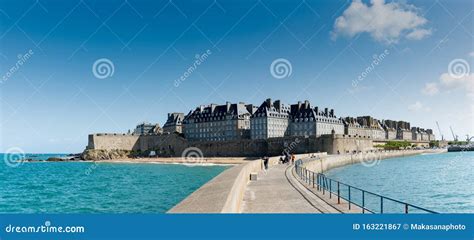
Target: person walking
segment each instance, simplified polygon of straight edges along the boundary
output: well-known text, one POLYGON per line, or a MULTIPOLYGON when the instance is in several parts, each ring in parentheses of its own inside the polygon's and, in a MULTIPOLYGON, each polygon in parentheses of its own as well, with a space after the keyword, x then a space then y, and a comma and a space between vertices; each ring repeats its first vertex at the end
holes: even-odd
POLYGON ((294 164, 295 158, 294 154, 291 154, 291 163, 294 164))
POLYGON ((268 164, 269 158, 266 156, 263 157, 264 166, 265 170, 268 170, 268 164))

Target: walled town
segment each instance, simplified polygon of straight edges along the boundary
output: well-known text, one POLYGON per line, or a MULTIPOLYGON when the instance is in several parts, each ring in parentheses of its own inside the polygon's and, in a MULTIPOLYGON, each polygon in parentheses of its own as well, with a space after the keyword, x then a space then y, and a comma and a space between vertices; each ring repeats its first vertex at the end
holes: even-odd
POLYGON ((142 123, 137 125, 135 129, 125 134, 98 133, 89 135, 87 150, 121 150, 143 152, 152 152, 158 156, 183 156, 188 148, 198 149, 200 155, 226 157, 238 156, 242 157, 247 156, 260 157, 264 155, 278 155, 285 151, 290 151, 295 153, 324 152, 331 154, 338 154, 373 151, 375 146, 382 146, 387 143, 400 142, 406 142, 415 147, 428 147, 430 141, 436 140, 432 130, 419 127, 412 127, 409 122, 392 120, 380 120, 370 116, 344 117, 337 117, 334 109, 322 108, 311 105, 309 101, 299 102, 295 104, 287 105, 278 100, 266 99, 262 104, 256 105, 241 103, 227 103, 223 105, 212 104, 198 107, 186 114, 178 112, 169 113, 166 122, 162 127, 158 124, 142 123))

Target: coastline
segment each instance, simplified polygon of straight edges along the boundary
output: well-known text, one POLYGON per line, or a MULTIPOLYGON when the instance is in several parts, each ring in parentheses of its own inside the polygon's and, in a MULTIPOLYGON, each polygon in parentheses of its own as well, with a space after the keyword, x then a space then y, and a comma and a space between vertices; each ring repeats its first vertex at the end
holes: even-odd
POLYGON ((237 158, 227 158, 221 157, 223 158, 198 158, 194 159, 178 158, 123 158, 119 159, 99 160, 91 161, 98 163, 145 163, 166 164, 173 164, 196 165, 206 165, 210 164, 217 165, 233 165, 245 163, 257 159, 237 158))
POLYGON ((375 164, 379 161, 386 160, 394 158, 402 157, 425 154, 439 154, 448 152, 446 149, 427 149, 425 150, 395 150, 376 152, 363 153, 343 155, 327 155, 327 157, 319 159, 303 159, 303 163, 302 167, 314 172, 319 173, 323 173, 327 171, 332 169, 354 164, 365 164, 370 165, 375 164))
POLYGON ((112 159, 90 160, 86 160, 68 159, 64 158, 59 160, 59 158, 54 158, 54 160, 39 160, 27 159, 19 161, 21 162, 78 162, 101 163, 128 163, 133 164, 138 163, 161 164, 177 164, 195 166, 227 165, 237 165, 245 163, 256 160, 259 158, 233 157, 224 157, 202 158, 189 159, 183 158, 172 157, 168 158, 158 157, 151 157, 149 158, 122 158, 112 159))

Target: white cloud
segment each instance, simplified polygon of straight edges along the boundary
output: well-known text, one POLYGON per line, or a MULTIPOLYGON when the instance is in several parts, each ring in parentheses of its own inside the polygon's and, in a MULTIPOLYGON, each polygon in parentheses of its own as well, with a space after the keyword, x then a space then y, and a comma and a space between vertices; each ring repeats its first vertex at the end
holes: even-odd
POLYGON ((438 84, 433 82, 429 83, 426 83, 424 88, 422 89, 422 93, 426 95, 432 96, 437 94, 439 91, 438 84))
POLYGON ((428 107, 425 107, 421 102, 417 101, 415 103, 408 106, 408 109, 413 112, 425 111, 428 112, 432 110, 428 107))
POLYGON ((406 38, 412 40, 420 40, 427 36, 431 35, 431 30, 425 29, 416 29, 406 35, 406 38))
MULTIPOLYGON (((466 92, 467 97, 474 99, 474 73, 470 73, 470 66, 468 61, 461 59, 455 59, 449 64, 448 68, 448 72, 440 75, 438 82, 432 82, 426 83, 424 87, 421 91, 424 95, 428 95, 431 96, 435 95, 441 91, 447 91, 457 89, 461 89, 466 92)), ((471 51, 470 55, 473 53, 471 51)))
POLYGON ((474 74, 468 74, 464 75, 461 77, 452 76, 452 74, 447 73, 443 73, 440 77, 440 83, 445 87, 448 89, 462 88, 463 89, 467 92, 468 96, 473 97, 474 97, 474 74))
POLYGON ((365 4, 359 0, 353 0, 350 6, 336 19, 332 34, 333 40, 340 35, 352 37, 360 33, 368 33, 376 41, 388 43, 396 43, 400 38, 404 38, 412 40, 419 40, 431 34, 431 30, 423 27, 428 21, 417 13, 418 9, 414 6, 395 2, 385 3, 384 0, 372 0, 371 5, 365 4))
POLYGON ((474 57, 474 51, 473 51, 469 53, 469 56, 474 57))

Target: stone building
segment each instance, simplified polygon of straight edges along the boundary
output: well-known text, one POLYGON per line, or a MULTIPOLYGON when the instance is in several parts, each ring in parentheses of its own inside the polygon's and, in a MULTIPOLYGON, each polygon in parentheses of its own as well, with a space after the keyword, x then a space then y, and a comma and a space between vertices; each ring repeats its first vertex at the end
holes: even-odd
POLYGON ((392 120, 381 120, 380 123, 385 132, 385 139, 389 140, 393 140, 397 139, 397 122, 392 120))
POLYGON ((342 120, 344 124, 344 134, 353 136, 357 136, 379 140, 383 140, 386 139, 386 133, 379 121, 369 116, 363 116, 355 118, 351 117, 347 117, 342 120))
POLYGON ((141 135, 150 134, 158 134, 162 132, 162 130, 159 124, 153 124, 145 122, 138 124, 133 132, 135 134, 141 135))
POLYGON ((429 141, 434 140, 434 136, 432 130, 430 129, 425 130, 425 129, 417 127, 412 127, 412 140, 417 141, 429 141))
POLYGON ((365 126, 362 126, 357 120, 357 118, 349 117, 345 117, 347 118, 340 119, 343 121, 344 125, 344 133, 345 135, 354 136, 358 136, 368 138, 371 136, 371 130, 365 126))
POLYGON ((422 132, 421 134, 420 128, 414 127, 412 127, 411 130, 412 135, 412 139, 410 140, 417 141, 421 141, 422 137, 422 132))
POLYGON ((260 106, 252 115, 250 119, 251 133, 251 139, 264 139, 280 137, 285 137, 290 135, 289 125, 290 121, 290 107, 284 104, 279 100, 272 102, 271 99, 266 99, 260 106))
POLYGON ((251 105, 246 105, 242 103, 233 104, 228 102, 224 105, 211 104, 206 106, 201 105, 194 110, 189 112, 182 121, 184 137, 190 141, 225 141, 242 139, 246 139, 250 138, 250 117, 255 108, 251 105))
POLYGON ((168 117, 166 122, 163 126, 163 132, 174 133, 174 132, 181 133, 182 133, 182 122, 184 119, 184 115, 183 113, 179 113, 175 112, 173 113, 168 113, 168 117))
POLYGON ((325 107, 324 111, 319 111, 319 107, 312 108, 308 100, 303 103, 299 102, 290 106, 290 132, 291 136, 318 136, 335 133, 336 134, 344 134, 344 126, 341 120, 336 117, 333 109, 329 110, 325 107))
POLYGON ((428 136, 428 140, 431 141, 435 141, 435 139, 436 141, 435 136, 432 129, 427 129, 426 132, 428 136))
POLYGON ((370 137, 373 139, 377 140, 381 140, 386 139, 386 135, 385 131, 382 127, 378 120, 370 116, 360 116, 362 117, 357 117, 357 122, 358 120, 359 124, 369 129, 370 129, 370 137))
POLYGON ((409 122, 399 121, 397 123, 397 139, 402 140, 412 140, 413 137, 412 134, 409 122))

